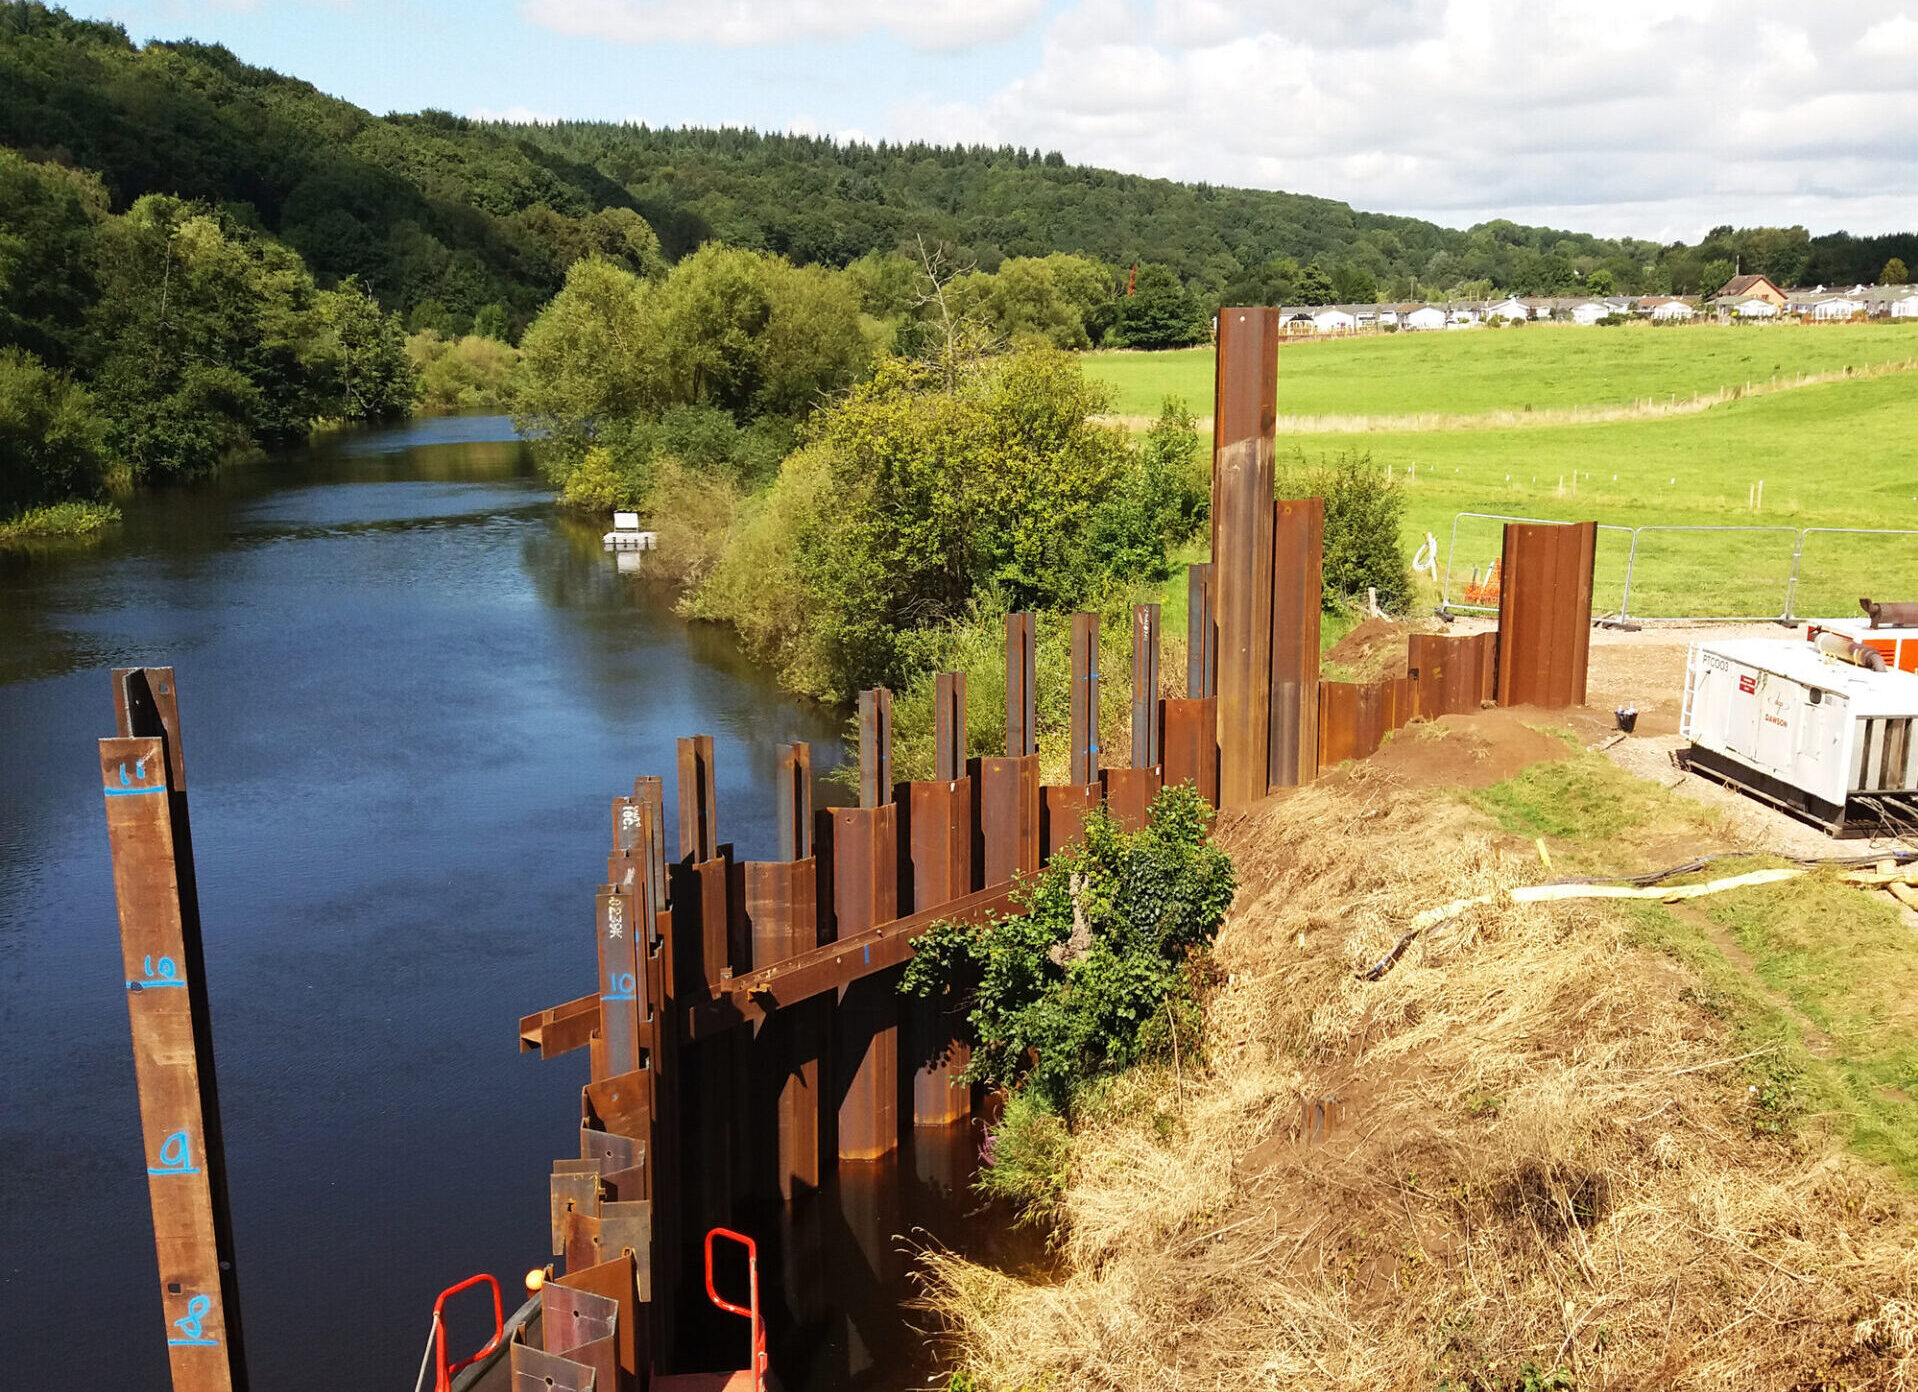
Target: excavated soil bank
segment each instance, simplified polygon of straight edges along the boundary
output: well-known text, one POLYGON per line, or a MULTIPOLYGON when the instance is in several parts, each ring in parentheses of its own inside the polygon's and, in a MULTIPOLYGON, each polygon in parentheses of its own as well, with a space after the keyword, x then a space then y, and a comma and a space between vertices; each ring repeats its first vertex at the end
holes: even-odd
MULTIPOLYGON (((1849 1156, 1817 1126, 1777 1133, 1740 1068, 1738 1044, 1693 972, 1647 945, 1631 906, 1588 902, 1476 908, 1420 937, 1378 982, 1357 980, 1355 968, 1380 959, 1420 909, 1546 875, 1540 864, 1439 783, 1485 782, 1574 748, 1500 710, 1404 731, 1370 762, 1220 821, 1242 885, 1215 952, 1225 983, 1208 995, 1205 1067, 1135 1074, 1076 1131, 1057 1281, 1034 1285, 939 1254, 925 1259, 926 1295, 981 1389, 1094 1388, 1509 1389, 1556 1367, 1579 1388, 1813 1389, 1903 1387, 1918 1365, 1918 1207, 1885 1171, 1849 1156)), ((1626 869, 1699 831, 1696 809, 1670 800, 1605 848, 1626 869)))

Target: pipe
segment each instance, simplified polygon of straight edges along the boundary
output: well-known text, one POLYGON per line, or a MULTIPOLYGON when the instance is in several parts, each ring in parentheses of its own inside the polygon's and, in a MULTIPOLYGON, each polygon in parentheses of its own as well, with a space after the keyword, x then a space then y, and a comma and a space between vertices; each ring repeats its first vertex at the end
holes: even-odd
POLYGON ((1884 658, 1876 649, 1839 633, 1821 630, 1815 641, 1816 647, 1823 653, 1872 671, 1883 672, 1887 670, 1884 658))

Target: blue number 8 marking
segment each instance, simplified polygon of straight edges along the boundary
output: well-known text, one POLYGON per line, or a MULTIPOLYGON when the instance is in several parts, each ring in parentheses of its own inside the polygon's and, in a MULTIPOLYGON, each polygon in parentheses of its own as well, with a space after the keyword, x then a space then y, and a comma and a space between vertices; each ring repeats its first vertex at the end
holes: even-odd
POLYGON ((174 1327, 181 1331, 183 1337, 167 1339, 169 1346, 217 1346, 218 1341, 204 1334, 204 1322, 211 1311, 210 1297, 202 1294, 193 1296, 188 1304, 186 1316, 172 1322, 174 1327))

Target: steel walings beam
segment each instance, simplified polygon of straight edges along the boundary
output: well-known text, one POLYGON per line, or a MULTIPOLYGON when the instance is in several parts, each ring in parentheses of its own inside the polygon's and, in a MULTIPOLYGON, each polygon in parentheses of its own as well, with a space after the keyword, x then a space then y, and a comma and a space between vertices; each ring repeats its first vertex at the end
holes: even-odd
POLYGON ((1213 607, 1213 565, 1207 563, 1188 566, 1188 612, 1187 699, 1203 699, 1216 695, 1217 665, 1217 630, 1213 607))
POLYGON ((1218 317, 1212 517, 1215 615, 1218 629, 1217 678, 1220 806, 1241 808, 1265 796, 1270 782, 1268 761, 1271 724, 1274 485, 1274 435, 1280 311, 1272 308, 1223 308, 1218 317))
MULTIPOLYGON (((915 782, 907 785, 906 815, 911 907, 914 912, 934 910, 969 894, 972 878, 973 785, 968 777, 943 781, 915 782)), ((955 1042, 952 1002, 917 1000, 910 1003, 913 1079, 913 1121, 915 1125, 945 1125, 964 1119, 970 1112, 970 1088, 957 1081, 970 1059, 964 1045, 955 1042)))
POLYGON ((1596 522, 1572 524, 1505 524, 1499 606, 1498 703, 1555 709, 1585 704, 1596 537, 1596 522))
POLYGON ((1219 776, 1220 754, 1217 738, 1217 700, 1209 698, 1166 699, 1161 702, 1161 739, 1164 785, 1173 787, 1190 783, 1204 800, 1214 806, 1219 806, 1219 776))
MULTIPOLYGON (((879 1159, 897 1149, 898 1078, 897 995, 891 975, 878 974, 853 980, 842 989, 834 1020, 832 1059, 835 1082, 830 1094, 838 1100, 838 1156, 843 1162, 879 1159)), ((881 806, 834 810, 832 836, 834 865, 833 882, 835 938, 855 935, 899 916, 897 806, 890 803, 881 806)))
POLYGON ((100 741, 100 766, 121 931, 124 983, 129 1013, 170 1371, 175 1392, 226 1392, 247 1387, 214 1064, 175 684, 172 668, 134 668, 113 672, 119 737, 100 741))
POLYGON ((1036 615, 1030 612, 1008 614, 1006 621, 1007 755, 1012 758, 1035 755, 1037 751, 1036 696, 1036 615))
POLYGON ((1131 756, 1130 767, 1135 770, 1155 768, 1161 761, 1158 712, 1160 657, 1160 606, 1156 603, 1134 605, 1132 616, 1131 756))
POLYGON ((1290 787, 1312 782, 1317 771, 1324 504, 1321 498, 1274 503, 1269 759, 1268 778, 1272 787, 1290 787))

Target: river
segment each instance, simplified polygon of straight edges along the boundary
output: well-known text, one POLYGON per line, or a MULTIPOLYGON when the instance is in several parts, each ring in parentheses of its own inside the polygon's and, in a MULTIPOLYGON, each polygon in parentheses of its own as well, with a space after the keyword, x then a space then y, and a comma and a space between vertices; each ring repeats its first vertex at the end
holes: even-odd
MULTIPOLYGON (((679 620, 658 585, 617 571, 592 527, 562 518, 504 418, 464 416, 347 435, 198 484, 140 495, 101 544, 0 559, 0 1052, 8 1062, 0 1121, 0 1376, 6 1387, 163 1387, 167 1372, 95 741, 114 732, 108 667, 152 663, 177 667, 246 1340, 255 1389, 410 1388, 438 1290, 477 1270, 499 1274, 512 1301, 520 1273, 547 1259, 547 1171, 575 1142, 584 1053, 544 1065, 515 1051, 517 1017, 593 989, 593 890, 606 856, 609 801, 647 771, 671 777, 677 736, 715 736, 720 832, 747 859, 774 855, 770 789, 780 742, 809 739, 819 774, 840 761, 837 716, 788 698, 717 630, 679 620)), ((897 1169, 935 1183, 863 1185, 845 1206, 871 1221, 833 1220, 895 1294, 904 1268, 890 1233, 964 1218, 963 1159, 907 1156, 897 1169)), ((805 1353, 788 1386, 866 1385, 891 1353, 838 1318, 775 1339, 805 1353)))

